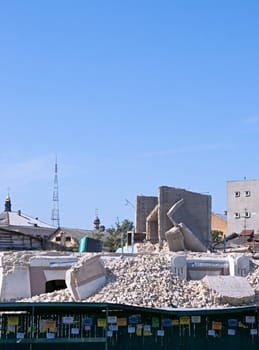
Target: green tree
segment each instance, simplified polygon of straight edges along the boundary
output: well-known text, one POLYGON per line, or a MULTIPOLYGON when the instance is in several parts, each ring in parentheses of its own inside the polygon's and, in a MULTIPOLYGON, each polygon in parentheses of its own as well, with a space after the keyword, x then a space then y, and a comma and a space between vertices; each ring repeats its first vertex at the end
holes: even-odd
POLYGON ((218 242, 222 240, 224 236, 224 235, 223 231, 217 230, 212 230, 211 233, 213 242, 218 242))
POLYGON ((110 251, 114 252, 119 248, 121 247, 122 242, 124 246, 125 245, 127 237, 127 232, 133 230, 133 222, 130 221, 126 219, 122 221, 122 223, 117 222, 114 227, 108 228, 107 231, 108 234, 104 243, 105 246, 109 248, 110 251))

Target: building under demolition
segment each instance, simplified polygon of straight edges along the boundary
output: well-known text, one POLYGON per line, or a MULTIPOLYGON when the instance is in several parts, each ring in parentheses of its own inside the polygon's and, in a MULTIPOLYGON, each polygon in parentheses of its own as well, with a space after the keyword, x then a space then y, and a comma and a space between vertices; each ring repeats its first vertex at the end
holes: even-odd
MULTIPOLYGON (((251 255, 235 254, 222 254, 206 252, 210 244, 211 230, 211 196, 163 186, 158 189, 158 197, 138 196, 136 210, 136 234, 144 232, 148 241, 159 244, 141 243, 138 249, 130 254, 84 253, 49 251, 42 251, 33 244, 23 251, 9 252, 3 251, 0 256, 0 321, 1 325, 0 340, 0 349, 11 350, 48 349, 52 347, 56 349, 99 349, 111 350, 154 349, 215 349, 220 347, 232 349, 243 347, 253 350, 258 349, 259 335, 258 302, 259 298, 258 281, 258 274, 249 277, 250 273, 258 267, 251 255), (145 252, 140 249, 146 245, 151 244, 145 252), (56 302, 56 296, 60 296, 60 302, 56 302)), ((16 230, 6 218, 25 218, 22 213, 13 213, 8 206, 2 216, 2 233, 14 235, 16 245, 23 229, 41 232, 53 229, 41 227, 39 220, 27 217, 27 225, 20 225, 16 230)), ((47 241, 53 240, 62 247, 68 235, 73 236, 72 231, 66 233, 60 228, 45 237, 47 241)), ((35 233, 30 236, 38 238, 35 233)))
POLYGON ((137 196, 136 203, 136 232, 146 232, 146 239, 154 243, 167 240, 171 250, 183 250, 185 249, 197 251, 206 251, 211 241, 211 196, 171 187, 163 186, 158 188, 158 197, 141 196, 137 196))

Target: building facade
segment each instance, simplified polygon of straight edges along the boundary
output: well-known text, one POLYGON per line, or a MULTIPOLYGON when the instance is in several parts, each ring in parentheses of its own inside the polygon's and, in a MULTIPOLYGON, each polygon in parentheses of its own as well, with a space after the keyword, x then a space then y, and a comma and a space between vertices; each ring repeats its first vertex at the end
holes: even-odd
MULTIPOLYGON (((225 215, 223 215, 217 214, 212 212, 211 215, 211 230, 213 231, 218 230, 216 231, 221 231, 223 234, 224 237, 227 233, 227 219, 225 215)), ((221 238, 223 238, 222 236, 221 238)))
POLYGON ((227 184, 227 234, 229 235, 233 233, 241 234, 243 231, 244 235, 247 230, 253 230, 255 234, 259 233, 259 180, 248 180, 244 180, 236 181, 228 181, 227 184))

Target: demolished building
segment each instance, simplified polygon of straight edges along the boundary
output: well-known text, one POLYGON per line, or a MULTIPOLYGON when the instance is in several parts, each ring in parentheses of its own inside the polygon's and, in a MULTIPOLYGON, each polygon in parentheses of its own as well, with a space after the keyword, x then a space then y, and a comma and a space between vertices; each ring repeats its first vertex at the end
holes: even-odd
POLYGON ((158 189, 158 196, 137 196, 136 201, 136 232, 145 232, 147 241, 148 239, 153 243, 162 242, 167 240, 169 244, 170 250, 174 251, 181 250, 206 251, 210 244, 211 240, 211 196, 172 187, 160 186, 158 189))

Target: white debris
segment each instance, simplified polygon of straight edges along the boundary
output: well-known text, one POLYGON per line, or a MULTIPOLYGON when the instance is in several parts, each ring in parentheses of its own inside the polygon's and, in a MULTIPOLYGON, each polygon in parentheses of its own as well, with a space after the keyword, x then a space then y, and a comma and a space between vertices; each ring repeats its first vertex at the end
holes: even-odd
MULTIPOLYGON (((181 280, 171 272, 170 266, 172 254, 168 249, 166 244, 163 248, 160 244, 155 245, 148 243, 138 245, 138 254, 134 256, 118 256, 104 254, 103 260, 107 274, 107 282, 96 294, 81 301, 86 302, 105 302, 157 308, 179 307, 188 308, 208 308, 230 306, 226 301, 219 297, 218 293, 210 288, 205 279, 201 280, 181 280)), ((26 302, 66 302, 73 301, 68 288, 51 293, 42 294, 28 299, 18 300, 26 302)), ((247 279, 251 287, 255 290, 259 288, 259 265, 254 264, 247 279)), ((198 257, 203 253, 194 253, 190 252, 190 255, 198 257)), ((22 255, 16 254, 16 259, 22 260, 22 255)), ((81 265, 80 261, 75 268, 80 268, 81 265)))

